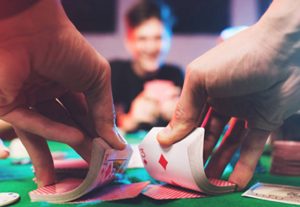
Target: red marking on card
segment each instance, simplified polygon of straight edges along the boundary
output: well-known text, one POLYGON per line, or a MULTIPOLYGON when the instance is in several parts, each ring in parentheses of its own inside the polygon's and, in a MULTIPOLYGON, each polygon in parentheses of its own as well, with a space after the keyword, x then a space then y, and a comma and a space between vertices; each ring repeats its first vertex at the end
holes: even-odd
POLYGON ((169 199, 192 198, 197 198, 206 197, 206 195, 202 194, 201 193, 176 187, 169 185, 148 185, 148 186, 144 192, 143 193, 144 195, 158 200, 169 199))
POLYGON ((168 164, 168 162, 163 155, 162 153, 159 160, 160 165, 166 170, 166 168, 168 164))
POLYGON ((212 178, 209 178, 210 183, 217 186, 221 187, 226 186, 235 186, 236 184, 229 181, 212 178))
POLYGON ((107 167, 105 171, 105 178, 110 177, 110 176, 112 173, 112 163, 110 163, 107 167))
POLYGON ((142 191, 149 183, 147 180, 146 182, 142 182, 129 184, 115 185, 106 186, 100 189, 97 189, 93 191, 81 198, 71 203, 85 203, 89 202, 106 201, 119 200, 124 199, 128 199, 133 198, 139 195, 142 191))
POLYGON ((147 157, 146 156, 143 148, 139 148, 140 153, 143 158, 147 157))
POLYGON ((74 179, 70 178, 68 179, 62 180, 62 181, 56 184, 39 188, 36 190, 30 192, 31 196, 34 195, 38 194, 41 195, 46 195, 57 194, 67 192, 77 187, 81 184, 82 180, 80 179, 74 179))
POLYGON ((145 158, 143 161, 146 166, 147 164, 147 160, 145 158))

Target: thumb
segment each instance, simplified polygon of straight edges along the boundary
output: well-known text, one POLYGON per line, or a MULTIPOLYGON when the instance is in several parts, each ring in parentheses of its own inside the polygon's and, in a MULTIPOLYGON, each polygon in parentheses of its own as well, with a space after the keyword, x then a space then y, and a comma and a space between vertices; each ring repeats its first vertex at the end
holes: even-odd
POLYGON ((206 102, 207 96, 205 89, 204 84, 200 84, 205 81, 201 81, 201 73, 194 68, 188 68, 182 92, 171 120, 166 128, 159 133, 157 138, 159 143, 164 147, 168 147, 174 143, 179 141, 185 137, 189 133, 194 129, 199 126, 200 122, 203 120, 208 109, 206 102))

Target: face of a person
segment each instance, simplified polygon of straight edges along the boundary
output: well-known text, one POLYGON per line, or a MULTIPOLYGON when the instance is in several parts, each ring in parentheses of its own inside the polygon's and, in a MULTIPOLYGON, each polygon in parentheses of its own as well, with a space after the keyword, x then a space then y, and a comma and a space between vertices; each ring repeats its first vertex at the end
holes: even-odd
POLYGON ((170 32, 166 29, 161 21, 154 17, 145 21, 140 25, 138 27, 134 28, 129 31, 127 39, 128 47, 132 55, 135 69, 140 75, 144 75, 152 73, 158 70, 158 69, 165 59, 170 47, 171 37, 170 32))

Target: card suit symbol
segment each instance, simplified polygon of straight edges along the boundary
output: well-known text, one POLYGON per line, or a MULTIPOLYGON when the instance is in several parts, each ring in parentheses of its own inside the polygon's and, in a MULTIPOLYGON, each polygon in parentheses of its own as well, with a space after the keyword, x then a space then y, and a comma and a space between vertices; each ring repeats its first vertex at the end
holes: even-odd
POLYGON ((107 178, 112 172, 112 165, 110 162, 110 164, 107 168, 105 172, 105 178, 107 178))
POLYGON ((145 159, 143 159, 144 164, 147 165, 147 160, 145 159))
POLYGON ((168 162, 165 157, 161 154, 159 161, 160 165, 166 170, 166 168, 168 164, 168 162))

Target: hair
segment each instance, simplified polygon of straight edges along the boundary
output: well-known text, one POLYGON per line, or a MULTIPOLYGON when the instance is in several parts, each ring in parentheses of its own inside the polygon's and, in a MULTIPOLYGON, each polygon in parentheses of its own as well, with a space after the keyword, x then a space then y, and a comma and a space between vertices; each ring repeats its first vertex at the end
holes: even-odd
POLYGON ((126 15, 126 22, 128 27, 131 28, 135 28, 141 24, 145 21, 153 17, 154 17, 160 20, 165 26, 165 27, 171 31, 173 26, 175 22, 175 18, 172 13, 170 8, 167 4, 162 1, 154 0, 142 0, 129 9, 126 15))

